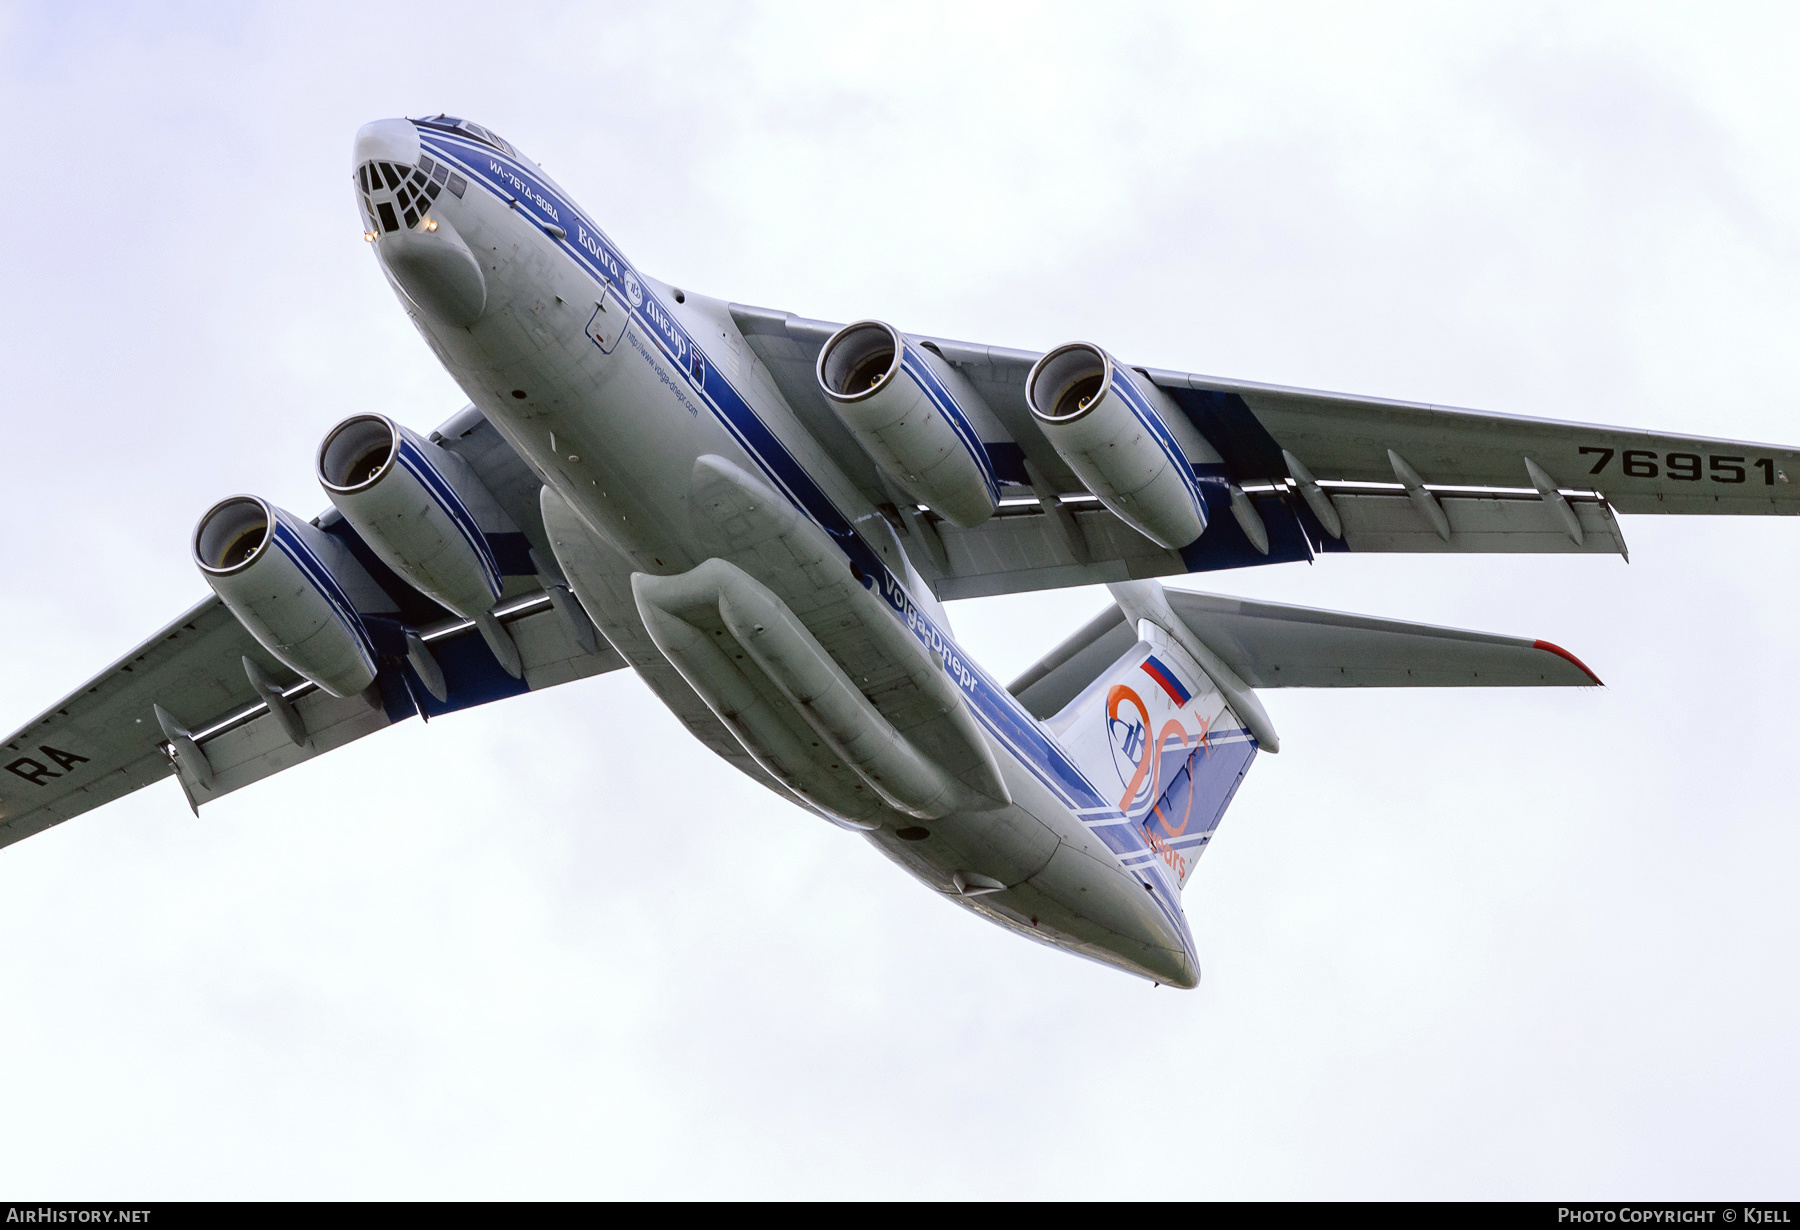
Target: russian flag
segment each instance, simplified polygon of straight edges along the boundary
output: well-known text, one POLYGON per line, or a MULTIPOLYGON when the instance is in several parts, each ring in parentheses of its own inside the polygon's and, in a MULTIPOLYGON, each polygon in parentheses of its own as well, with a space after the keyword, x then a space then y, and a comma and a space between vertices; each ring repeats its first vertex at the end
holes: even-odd
POLYGON ((1182 684, 1172 669, 1152 654, 1142 665, 1142 669, 1151 676, 1176 705, 1181 706, 1189 702, 1191 695, 1182 684))

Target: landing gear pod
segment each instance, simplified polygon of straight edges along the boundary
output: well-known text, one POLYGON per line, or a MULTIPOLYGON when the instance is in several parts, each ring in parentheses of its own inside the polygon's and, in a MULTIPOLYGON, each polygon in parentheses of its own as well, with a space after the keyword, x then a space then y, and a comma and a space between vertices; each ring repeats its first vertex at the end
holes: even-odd
POLYGON ((1048 440, 1081 481, 1109 510, 1164 548, 1179 549, 1195 541, 1207 528, 1206 506, 1192 467, 1218 458, 1156 387, 1116 364, 1108 353, 1087 343, 1071 343, 1048 352, 1031 368, 1026 381, 1027 402, 1048 440))
POLYGON ((374 681, 377 672, 376 649, 358 611, 386 605, 373 581, 338 541, 312 525, 253 496, 234 496, 217 504, 200 519, 193 538, 194 559, 208 583, 256 641, 287 666, 339 698, 360 694, 374 681))
POLYGON ((381 560, 421 591, 464 618, 475 619, 491 610, 502 594, 503 576, 486 533, 515 530, 485 487, 461 459, 381 415, 363 414, 346 419, 325 436, 318 452, 316 473, 329 498, 381 560))
POLYGON ((970 529, 988 520, 999 503, 999 484, 976 424, 992 416, 968 382, 946 361, 909 342, 889 324, 864 320, 842 328, 821 347, 816 368, 817 381, 841 421, 880 468, 912 495, 959 526, 970 529))

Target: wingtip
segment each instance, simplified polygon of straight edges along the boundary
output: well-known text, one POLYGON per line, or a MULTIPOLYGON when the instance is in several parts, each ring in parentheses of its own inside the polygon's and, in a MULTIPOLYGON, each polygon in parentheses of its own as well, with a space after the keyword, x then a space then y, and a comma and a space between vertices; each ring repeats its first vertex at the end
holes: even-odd
POLYGON ((1568 661, 1582 671, 1597 686, 1605 686, 1598 676, 1588 667, 1570 652, 1550 642, 1541 639, 1534 642, 1534 648, 1554 654, 1568 661))

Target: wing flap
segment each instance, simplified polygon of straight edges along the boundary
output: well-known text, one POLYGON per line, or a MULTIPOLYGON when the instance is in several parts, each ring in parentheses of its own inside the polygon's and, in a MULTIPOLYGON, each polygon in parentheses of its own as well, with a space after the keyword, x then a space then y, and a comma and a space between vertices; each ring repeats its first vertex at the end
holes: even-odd
POLYGON ((0 845, 8 844, 150 783, 172 771, 151 706, 158 703, 179 721, 196 728, 255 699, 240 661, 250 655, 276 680, 295 678, 265 652, 214 596, 200 602, 15 733, 5 742, 0 783, 0 845))
POLYGON ((447 700, 439 702, 414 681, 391 674, 382 682, 388 703, 376 707, 361 697, 337 698, 310 686, 294 689, 290 696, 309 735, 305 747, 294 745, 261 703, 197 740, 214 772, 210 786, 184 779, 183 784, 195 804, 208 802, 394 724, 418 712, 430 717, 618 669, 625 663, 609 645, 601 643, 593 653, 583 649, 572 630, 546 598, 540 598, 502 614, 502 620, 519 650, 525 678, 516 682, 499 669, 472 624, 459 624, 425 638, 449 684, 447 700))
POLYGON ((160 747, 125 763, 99 772, 83 784, 72 786, 50 801, 27 806, 23 811, 5 813, 0 826, 0 846, 9 845, 92 809, 96 808, 170 775, 173 768, 160 747))
MULTIPOLYGON (((933 517, 913 534, 935 534, 942 551, 910 550, 916 565, 943 601, 1073 586, 1172 576, 1196 570, 1181 555, 1158 546, 1100 507, 1067 503, 1087 558, 1078 562, 1049 518, 1035 504, 1004 506, 1000 514, 972 530, 933 517)), ((1629 554, 1622 531, 1607 504, 1598 498, 1574 496, 1567 499, 1584 532, 1578 545, 1552 508, 1536 494, 1438 495, 1453 532, 1449 542, 1439 537, 1404 492, 1334 489, 1331 497, 1344 525, 1342 544, 1320 537, 1322 548, 1369 552, 1532 553, 1584 553, 1629 554)))
POLYGON ((1448 542, 1440 537, 1404 492, 1337 491, 1330 496, 1342 519, 1345 545, 1352 551, 1375 552, 1523 553, 1604 553, 1628 555, 1622 532, 1606 503, 1596 498, 1571 497, 1567 500, 1583 531, 1582 542, 1576 543, 1554 510, 1537 495, 1436 495, 1453 533, 1448 542))
POLYGON ((360 697, 338 698, 317 690, 292 701, 306 727, 308 741, 304 747, 294 745, 276 722, 262 715, 201 741, 200 745, 213 771, 213 780, 208 787, 187 779, 182 782, 195 805, 216 799, 393 724, 394 719, 382 708, 371 705, 360 697))
POLYGON ((966 530, 934 517, 922 532, 936 533, 944 548, 943 567, 914 560, 944 601, 1075 585, 1093 584, 1179 574, 1187 570, 1180 554, 1164 549, 1094 503, 1083 509, 1068 505, 1085 559, 1075 557, 1048 515, 1036 504, 1010 506, 978 528, 966 530))

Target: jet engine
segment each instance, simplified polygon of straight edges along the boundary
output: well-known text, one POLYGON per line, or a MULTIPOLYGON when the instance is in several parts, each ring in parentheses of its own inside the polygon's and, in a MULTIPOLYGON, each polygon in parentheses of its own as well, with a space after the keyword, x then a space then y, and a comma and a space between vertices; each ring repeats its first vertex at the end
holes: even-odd
POLYGON ((988 520, 999 502, 998 480, 976 424, 992 416, 968 382, 947 361, 908 341, 889 324, 864 320, 841 328, 821 347, 816 368, 817 381, 841 421, 883 472, 916 498, 959 526, 970 529, 988 520))
POLYGON ((489 612, 501 596, 504 580, 486 532, 510 532, 516 529, 481 482, 458 456, 425 440, 382 415, 364 414, 346 419, 325 436, 318 453, 316 473, 329 498, 381 560, 419 590, 464 618, 477 619, 489 612))
POLYGON ((1048 440, 1081 481, 1110 511, 1163 547, 1177 550, 1195 541, 1206 529, 1208 512, 1192 464, 1220 461, 1218 455, 1158 388, 1115 363, 1105 351, 1087 343, 1071 343, 1048 352, 1033 365, 1026 379, 1027 402, 1048 440))
POLYGON ((235 496, 218 503, 199 520, 193 539, 194 558, 207 582, 258 643, 289 667, 338 698, 360 694, 374 681, 377 671, 376 648, 359 612, 389 610, 391 603, 341 542, 314 526, 253 496, 235 496))

